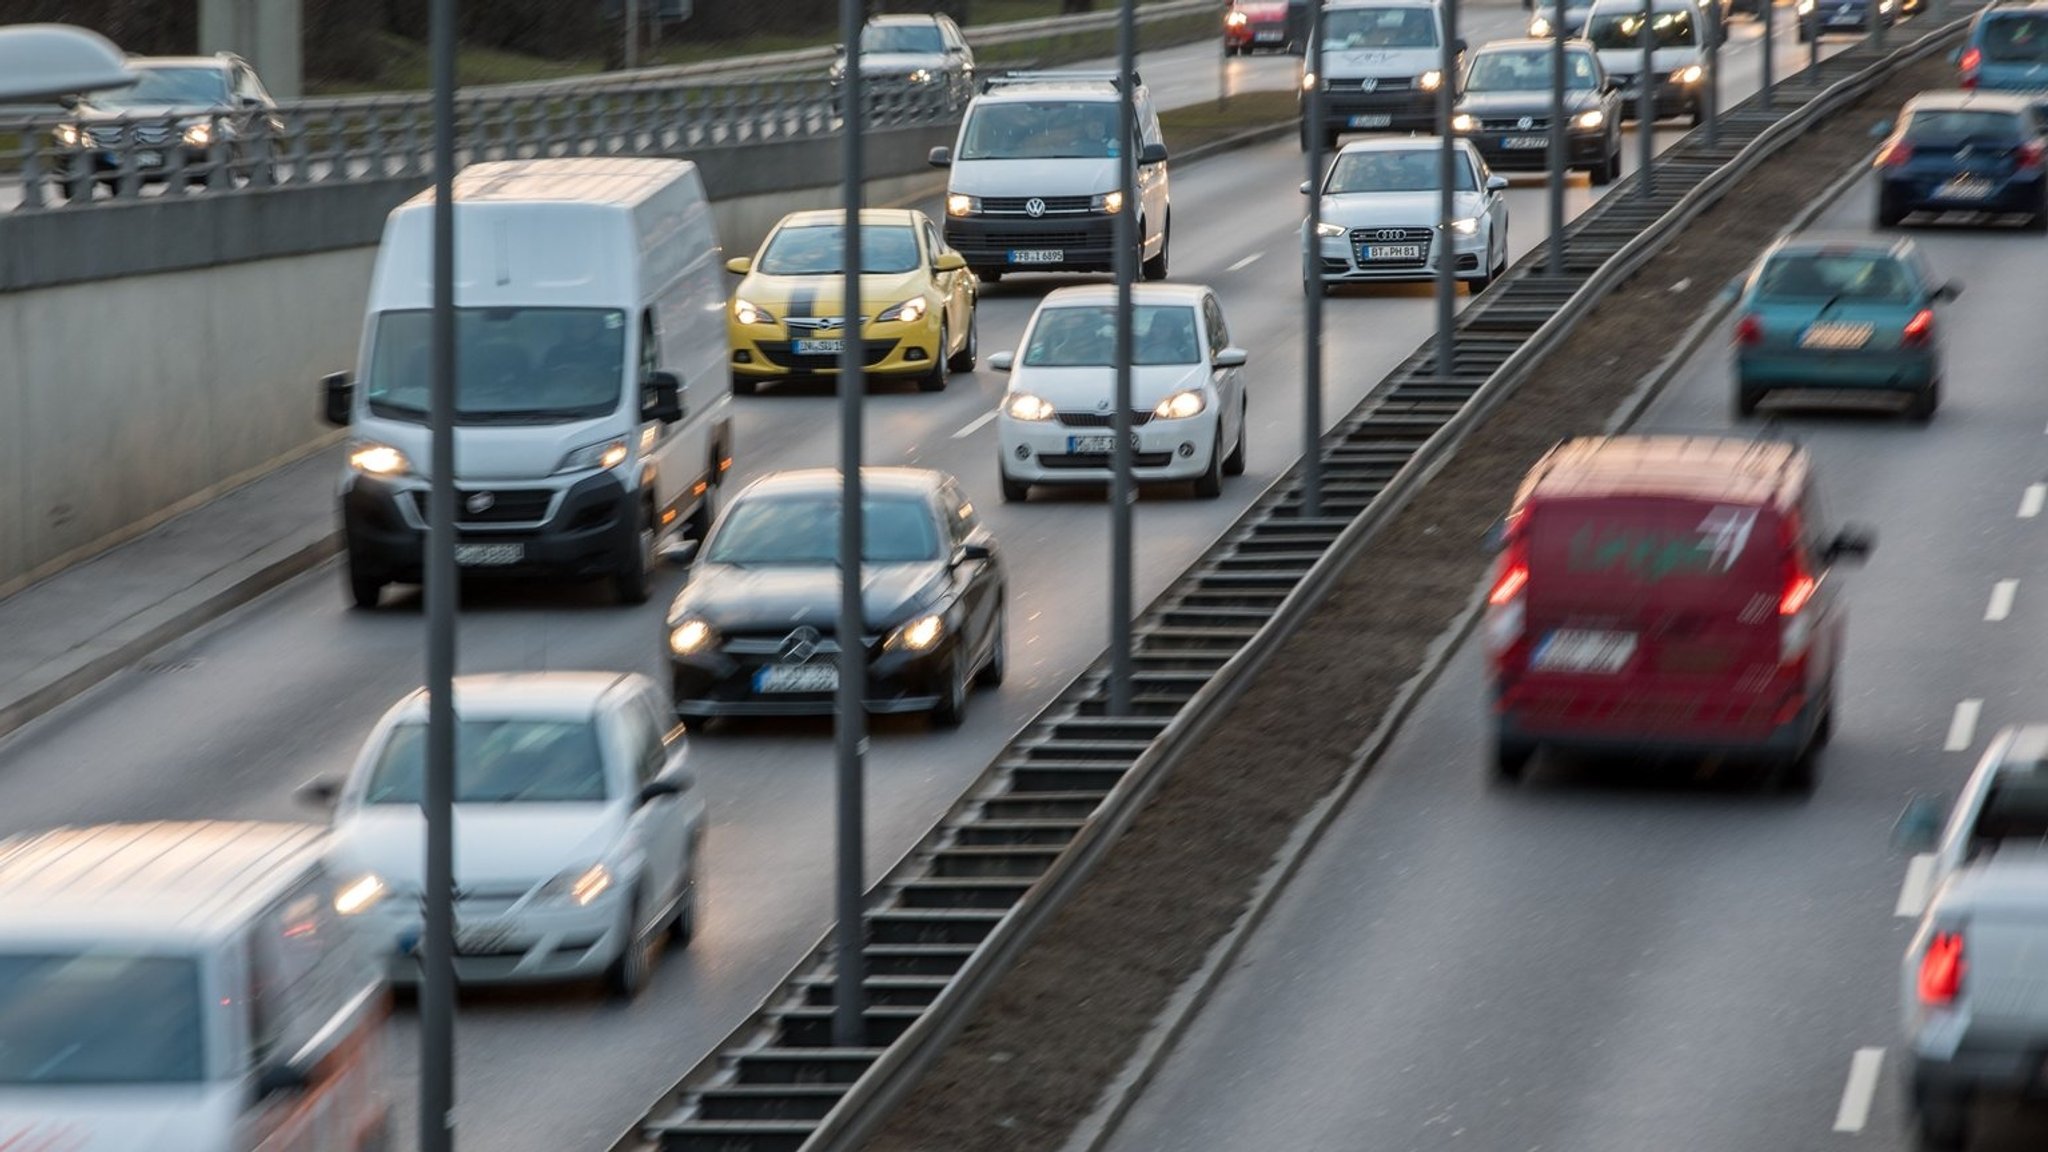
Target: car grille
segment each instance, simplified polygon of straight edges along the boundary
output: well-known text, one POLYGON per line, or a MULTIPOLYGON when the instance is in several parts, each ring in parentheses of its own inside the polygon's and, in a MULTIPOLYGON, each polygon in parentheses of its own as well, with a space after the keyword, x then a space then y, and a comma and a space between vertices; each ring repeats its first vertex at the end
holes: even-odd
POLYGON ((1512 133, 1540 133, 1548 131, 1550 124, 1549 117, 1505 117, 1480 119, 1480 130, 1487 132, 1512 133))
POLYGON ((1014 231, 994 229, 980 235, 965 238, 963 243, 970 243, 977 247, 1006 249, 1011 248, 1081 248, 1108 242, 1107 229, 1100 233, 1081 230, 1014 231))
MULTIPOLYGON (((456 494, 457 522, 467 524, 537 523, 546 520, 555 492, 547 489, 529 490, 461 489, 456 494), (492 501, 488 508, 477 510, 470 505, 471 498, 487 491, 492 501)), ((415 509, 423 520, 427 517, 427 493, 422 490, 411 493, 415 509)))
MULTIPOLYGON (((1049 469, 1105 469, 1113 467, 1113 457, 1106 453, 1087 454, 1049 454, 1037 456, 1037 461, 1043 467, 1049 469)), ((1139 468, 1154 468, 1166 466, 1172 459, 1171 452, 1133 453, 1133 466, 1139 468)))
MULTIPOLYGON (((1065 215, 1084 214, 1092 211, 1092 196, 1053 196, 1039 198, 1043 203, 1042 215, 1065 215)), ((1008 216, 1029 216, 1026 197, 983 197, 982 210, 983 215, 1008 216)))
POLYGON ((1412 78, 1405 77, 1363 78, 1359 79, 1331 78, 1327 91, 1347 93, 1361 92, 1371 94, 1404 93, 1412 90, 1414 83, 1412 78))
POLYGON ((1350 237, 1353 244, 1380 243, 1384 244, 1407 243, 1429 243, 1432 234, 1429 228, 1358 228, 1352 230, 1350 237))
MULTIPOLYGON (((720 648, 726 655, 745 656, 780 657, 785 646, 791 642, 791 633, 784 632, 775 634, 753 634, 728 637, 720 648)), ((821 634, 812 644, 812 655, 836 655, 841 651, 836 639, 821 634)))
MULTIPOLYGON (((1116 414, 1109 412, 1076 412, 1062 411, 1055 414, 1057 419, 1063 426, 1085 428, 1106 428, 1113 427, 1116 414)), ((1131 414, 1131 424, 1138 427, 1145 424, 1154 416, 1151 411, 1133 410, 1131 414)))
MULTIPOLYGON (((785 325, 793 331, 812 332, 840 328, 844 321, 844 316, 826 316, 824 317, 788 317, 784 319, 785 325)), ((863 315, 859 319, 859 324, 863 327, 871 321, 871 316, 863 315)))
MULTIPOLYGON (((774 366, 794 370, 830 370, 839 367, 840 359, 838 353, 811 354, 797 355, 792 351, 793 343, 784 341, 758 341, 757 346, 766 360, 774 366)), ((899 343, 893 340, 867 340, 863 342, 863 363, 868 367, 885 360, 899 343)))

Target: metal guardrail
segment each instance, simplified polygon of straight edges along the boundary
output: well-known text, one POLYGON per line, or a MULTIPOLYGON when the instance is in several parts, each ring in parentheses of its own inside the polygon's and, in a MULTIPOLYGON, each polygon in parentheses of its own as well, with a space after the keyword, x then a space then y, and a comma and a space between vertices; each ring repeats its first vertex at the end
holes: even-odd
POLYGON ((1086 671, 1022 733, 939 823, 868 895, 866 1046, 831 1048, 832 962, 825 943, 794 969, 784 986, 614 1145, 614 1152, 656 1147, 668 1152, 837 1152, 855 1148, 878 1126, 1038 930, 1086 878, 1183 752, 1200 740, 1284 639, 1305 620, 1375 533, 1399 512, 1469 434, 1591 310, 1757 165, 1893 70, 1932 53, 1963 31, 1964 18, 1886 53, 1862 45, 1820 63, 1821 86, 1787 81, 1774 93, 1775 114, 1739 105, 1721 121, 1721 143, 1710 149, 1697 131, 1663 154, 1651 197, 1635 197, 1633 175, 1587 211, 1565 232, 1570 260, 1564 277, 1547 276, 1547 245, 1534 251, 1459 316, 1452 375, 1436 376, 1433 339, 1402 364, 1322 443, 1324 517, 1301 517, 1296 469, 1278 481, 1137 623, 1135 716, 1108 716, 1104 667, 1086 671))
MULTIPOLYGON (((219 194, 240 189, 328 185, 427 175, 433 138, 431 101, 425 92, 292 101, 266 114, 149 116, 80 122, 60 116, 0 119, 0 141, 11 140, 0 178, 21 185, 16 211, 83 206, 145 195, 219 194)), ((824 67, 835 55, 829 47, 702 64, 462 89, 456 100, 458 162, 571 155, 686 156, 693 150, 836 137, 841 129, 837 95, 824 67)), ((1091 46, 1106 54, 1115 32, 1115 11, 996 24, 968 32, 978 50, 1054 41, 1076 54, 1091 46)), ((959 116, 967 96, 944 86, 868 86, 864 124, 876 128, 948 123, 959 116)), ((1151 27, 1216 10, 1218 0, 1169 0, 1140 8, 1141 25, 1151 27)))

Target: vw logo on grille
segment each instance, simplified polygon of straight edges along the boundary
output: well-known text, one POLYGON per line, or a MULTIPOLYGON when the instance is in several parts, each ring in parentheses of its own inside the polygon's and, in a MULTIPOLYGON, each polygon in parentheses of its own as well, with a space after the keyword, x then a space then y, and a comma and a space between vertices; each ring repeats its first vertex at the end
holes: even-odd
POLYGON ((1400 229, 1387 228, 1377 230, 1372 233, 1372 238, 1381 241, 1397 241, 1404 238, 1404 232, 1400 229))
POLYGON ((806 625, 793 630, 784 640, 779 650, 779 656, 783 661, 793 663, 805 663, 817 654, 821 634, 816 628, 806 625))
POLYGON ((481 491, 469 495, 465 501, 465 506, 468 511, 474 514, 481 514, 492 508, 495 504, 495 495, 488 491, 481 491))
POLYGON ((1364 78, 1359 83, 1359 87, 1362 92, 1372 92, 1376 90, 1378 81, 1374 78, 1364 78))
POLYGON ((1108 411, 1111 403, 1105 399, 1096 401, 1096 411, 1108 411))
POLYGON ((1027 215, 1034 218, 1040 217, 1046 212, 1046 204, 1042 198, 1033 197, 1026 200, 1024 207, 1027 215))
POLYGON ((1523 116, 1518 119, 1517 124, 1518 129, 1526 130, 1532 127, 1533 121, 1531 117, 1523 116))

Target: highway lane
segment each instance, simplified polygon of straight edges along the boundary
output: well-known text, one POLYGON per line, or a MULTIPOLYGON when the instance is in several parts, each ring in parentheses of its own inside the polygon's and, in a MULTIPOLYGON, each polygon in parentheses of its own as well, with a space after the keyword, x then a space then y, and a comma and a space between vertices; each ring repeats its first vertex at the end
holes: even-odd
MULTIPOLYGON (((1626 770, 1540 764, 1520 790, 1487 784, 1483 663, 1475 643, 1460 650, 1128 1118, 1116 1152, 1200 1152, 1251 1147, 1615 1151, 1650 1149, 1910 1149, 1901 1107, 1896 970, 1913 922, 1894 913, 1905 863, 1888 851, 1888 828, 1913 790, 1957 787, 1996 726, 2042 718, 2040 628, 2048 622, 2048 570, 2035 497, 2048 407, 2029 370, 2048 350, 2031 310, 2045 242, 1991 232, 1921 232, 1935 266, 1969 287, 1944 318, 1950 341, 1945 404, 1930 428, 1862 417, 1789 416, 1783 428, 1813 448, 1828 514, 1878 526, 1879 550, 1867 568, 1842 574, 1851 618, 1841 717, 1819 791, 1809 802, 1753 793, 1735 782, 1635 778, 1626 770), (2017 579, 2010 616, 1995 620, 1994 587, 2017 579), (1956 724, 1957 705, 1974 699, 1983 709, 1976 725, 1956 724)), ((1727 342, 1714 339, 1647 414, 1645 430, 1730 428, 1727 342)), ((1977 1152, 2041 1148, 2046 1116, 2000 1107, 1985 1114, 1977 1152)), ((1859 189, 1820 223, 1859 232, 1872 217, 1868 189, 1859 189)))
MULTIPOLYGON (((616 1008, 582 992, 465 996, 459 1094, 464 1141, 483 1147, 590 1147, 609 1138, 753 1007, 828 925, 832 796, 829 727, 741 725, 699 736, 693 751, 712 813, 702 934, 690 952, 670 957, 642 1003, 616 1008)), ((294 583, 0 744, 0 833, 62 821, 209 816, 303 817, 290 792, 308 776, 340 772, 376 715, 419 681, 419 615, 402 605, 371 617, 343 611, 337 575, 327 572, 294 583)), ((1001 693, 977 697, 967 727, 956 733, 928 733, 916 719, 880 722, 870 758, 871 873, 880 873, 936 817, 1019 727, 1101 650, 1106 624, 1098 575, 1107 567, 1100 497, 1085 494, 1004 508, 994 494, 994 432, 975 424, 1001 394, 1001 376, 982 370, 937 396, 878 388, 866 425, 871 460, 943 467, 961 475, 1004 543, 1012 568, 1013 678, 1001 693)), ((1213 503, 1170 492, 1148 493, 1139 511, 1138 595, 1147 600, 1165 587, 1295 455, 1299 434, 1298 152, 1291 139, 1176 173, 1176 279, 1214 282, 1223 296, 1238 340, 1253 350, 1251 472, 1213 503)), ((657 612, 609 608, 597 590, 498 590, 478 588, 463 622, 462 669, 614 667, 659 671, 657 612)), ((1427 287, 1359 292, 1332 301, 1326 407, 1333 422, 1426 334, 1432 313, 1427 287)), ((776 389, 738 405, 741 478, 774 467, 834 462, 837 443, 826 389, 776 389)), ((1052 278, 1020 277, 989 288, 982 313, 984 354, 1009 345, 1052 278)), ((401 1145, 410 1145, 413 1017, 396 1022, 392 1051, 402 1095, 401 1145)), ((1545 212, 1539 185, 1512 192, 1516 252, 1538 241, 1545 212)), ((1754 53, 1736 50, 1730 72, 1754 74, 1754 53)), ((1570 186, 1574 213, 1592 198, 1582 176, 1570 186)))

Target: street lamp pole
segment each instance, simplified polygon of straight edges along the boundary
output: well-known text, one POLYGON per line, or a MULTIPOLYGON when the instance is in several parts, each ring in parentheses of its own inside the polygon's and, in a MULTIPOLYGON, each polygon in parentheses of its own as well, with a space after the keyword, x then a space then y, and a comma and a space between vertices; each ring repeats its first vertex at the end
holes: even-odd
POLYGON ((1307 170, 1308 213, 1304 229, 1303 282, 1306 307, 1305 326, 1305 383, 1300 515, 1305 518, 1320 517, 1322 409, 1322 338, 1325 292, 1321 254, 1321 183, 1323 178, 1325 134, 1322 65, 1323 3, 1316 0, 1308 32, 1309 41, 1305 54, 1303 138, 1307 170))
POLYGON ((1128 716, 1132 705, 1132 657, 1131 618, 1133 614, 1132 562, 1135 486, 1132 474, 1132 365, 1133 344, 1132 283, 1137 273, 1143 239, 1136 229, 1136 151, 1142 146, 1135 114, 1135 0, 1122 0, 1118 33, 1117 89, 1119 94, 1120 143, 1117 149, 1121 205, 1113 220, 1117 298, 1115 325, 1116 363, 1112 445, 1110 645, 1109 715, 1128 716))
POLYGON ((1653 66, 1655 45, 1654 18, 1654 0, 1643 0, 1640 19, 1639 40, 1641 51, 1640 71, 1638 79, 1638 123, 1637 132, 1639 152, 1637 196, 1646 200, 1654 194, 1654 171, 1657 80, 1653 66))
MULTIPOLYGON (((1451 120, 1457 79, 1457 0, 1445 0, 1444 17, 1436 122, 1440 138, 1439 161, 1439 196, 1435 288, 1437 338, 1435 359, 1437 376, 1446 378, 1453 374, 1454 358, 1453 335, 1455 306, 1457 253, 1453 223, 1455 216, 1455 171, 1459 161, 1451 120)), ((1481 253, 1482 263, 1490 259, 1490 253, 1481 253)))
MULTIPOLYGON (((1548 189, 1549 243, 1548 269, 1551 276, 1565 276, 1565 188, 1569 175, 1569 123, 1565 104, 1566 70, 1567 0, 1556 0, 1552 25, 1551 130, 1549 145, 1550 180, 1548 189)), ((1602 164, 1610 158, 1603 154, 1602 164)))

